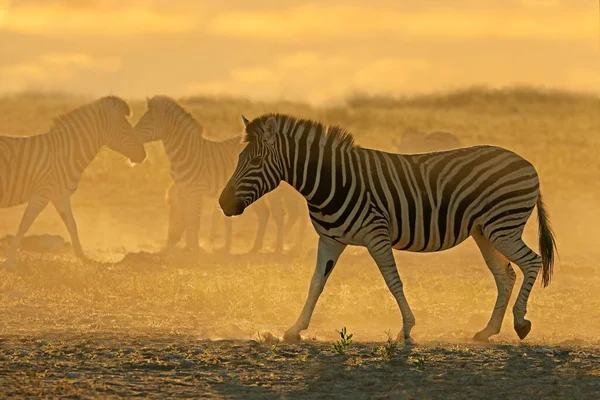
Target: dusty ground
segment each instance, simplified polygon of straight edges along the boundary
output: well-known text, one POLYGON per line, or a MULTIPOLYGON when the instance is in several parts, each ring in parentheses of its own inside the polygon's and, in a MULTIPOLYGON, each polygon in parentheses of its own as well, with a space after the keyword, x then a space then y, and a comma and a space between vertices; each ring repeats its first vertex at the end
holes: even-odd
POLYGON ((74 337, 25 337, 5 340, 0 348, 0 370, 3 396, 121 397, 178 398, 182 397, 261 398, 455 398, 519 399, 524 398, 598 398, 600 390, 599 354, 592 349, 567 346, 494 345, 486 346, 434 344, 409 348, 400 348, 388 355, 380 343, 359 343, 342 355, 333 353, 329 344, 321 342, 273 346, 250 341, 200 341, 184 336, 137 335, 133 337, 94 334, 74 337))
MULTIPOLYGON (((452 250, 436 254, 395 254, 417 324, 413 332, 417 347, 387 344, 387 331, 395 336, 401 325, 399 312, 374 264, 363 249, 351 248, 344 253, 320 300, 303 344, 292 345, 262 340, 270 334, 278 337, 294 322, 304 302, 315 258, 315 241, 312 232, 301 247, 289 245, 285 256, 272 255, 273 237, 269 236, 264 253, 250 256, 242 254, 250 247, 254 227, 252 216, 237 218, 235 256, 204 253, 197 260, 180 253, 160 254, 166 231, 164 192, 169 181, 161 146, 149 146, 149 161, 131 170, 120 156, 104 151, 89 168, 73 201, 84 249, 96 262, 82 263, 73 259, 68 246, 45 254, 29 247, 19 254, 19 272, 0 270, 0 397, 94 397, 239 397, 532 398, 600 398, 600 280, 596 228, 600 220, 596 182, 600 167, 596 153, 600 145, 598 103, 584 98, 575 101, 508 98, 497 104, 490 100, 444 105, 411 104, 392 108, 315 109, 291 104, 198 104, 192 108, 210 130, 223 137, 238 133, 238 111, 248 108, 255 114, 270 107, 341 124, 356 132, 358 143, 383 148, 388 137, 405 124, 456 131, 466 144, 493 142, 521 152, 539 168, 545 198, 557 236, 560 255, 552 284, 544 290, 537 284, 531 295, 528 315, 534 329, 522 343, 512 329, 512 315, 508 314, 501 333, 487 347, 473 344, 470 337, 487 323, 495 298, 495 284, 471 240, 452 250), (343 356, 331 348, 343 326, 355 335, 343 356)), ((0 119, 5 133, 24 134, 42 131, 56 112, 68 108, 70 99, 0 99, 0 119)), ((54 210, 47 208, 33 226, 31 234, 53 233, 69 238, 54 210)), ((15 232, 23 211, 23 206, 0 210, 0 238, 15 232)), ((535 217, 526 232, 526 240, 536 248, 535 217)), ((0 239, 0 259, 4 257, 5 242, 0 239)), ((136 118, 141 114, 141 104, 135 102, 136 118)))

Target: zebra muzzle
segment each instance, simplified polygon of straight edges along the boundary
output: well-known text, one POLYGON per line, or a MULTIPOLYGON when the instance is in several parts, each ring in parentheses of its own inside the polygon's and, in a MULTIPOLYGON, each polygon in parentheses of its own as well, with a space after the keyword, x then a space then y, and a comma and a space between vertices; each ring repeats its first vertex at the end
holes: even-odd
POLYGON ((236 199, 235 192, 234 188, 227 186, 222 192, 219 198, 219 204, 223 212, 227 216, 233 216, 243 214, 245 207, 242 201, 236 199))

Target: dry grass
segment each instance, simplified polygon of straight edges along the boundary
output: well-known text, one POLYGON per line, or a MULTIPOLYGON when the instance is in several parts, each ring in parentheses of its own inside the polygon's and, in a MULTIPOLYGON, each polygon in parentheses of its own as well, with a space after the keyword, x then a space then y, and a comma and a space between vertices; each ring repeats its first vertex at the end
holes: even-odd
MULTIPOLYGON (((600 116, 597 97, 528 90, 491 92, 475 89, 428 98, 388 99, 386 106, 366 98, 343 107, 317 108, 291 103, 266 104, 233 99, 194 98, 185 103, 204 124, 210 136, 224 138, 240 133, 240 113, 252 118, 266 111, 286 112, 344 126, 354 133, 360 145, 385 149, 406 126, 453 131, 465 144, 494 143, 515 150, 533 162, 540 174, 543 194, 557 235, 560 257, 553 282, 546 290, 536 285, 530 299, 529 314, 534 327, 524 346, 520 346, 509 315, 495 345, 486 348, 468 344, 472 335, 486 324, 495 300, 495 285, 474 244, 469 241, 454 249, 440 254, 395 254, 417 322, 413 337, 422 346, 412 350, 401 347, 391 361, 383 359, 377 348, 400 327, 400 314, 374 264, 362 249, 348 249, 331 277, 304 338, 319 340, 299 346, 257 347, 249 342, 212 342, 217 339, 251 339, 260 331, 280 335, 295 319, 303 305, 315 258, 315 246, 294 250, 281 259, 269 254, 274 238, 270 237, 266 254, 250 257, 241 254, 250 247, 254 227, 252 216, 237 218, 235 256, 204 255, 200 262, 177 256, 130 254, 124 263, 114 263, 129 253, 158 251, 166 237, 166 209, 163 195, 169 181, 166 158, 160 145, 150 145, 148 162, 131 169, 121 156, 104 150, 87 170, 73 203, 85 250, 101 263, 80 264, 69 255, 20 254, 23 270, 18 274, 0 271, 0 342, 0 377, 4 395, 132 395, 145 390, 146 395, 203 393, 214 396, 296 396, 359 393, 358 383, 369 385, 372 395, 436 397, 443 393, 473 398, 487 386, 513 398, 529 395, 598 397, 600 366, 600 284, 596 227, 600 221, 597 182, 600 170, 597 154, 600 143, 600 116), (321 341, 334 341, 340 327, 347 326, 355 341, 344 359, 336 358, 321 341)), ((6 134, 30 134, 45 131, 52 117, 84 100, 63 96, 28 95, 0 98, 0 127, 6 134)), ((30 233, 58 233, 67 237, 59 218, 50 207, 40 217, 30 233)), ((14 234, 24 208, 0 209, 0 236, 14 234)), ((526 240, 536 248, 535 220, 526 230, 526 240)), ((134 121, 142 115, 144 103, 133 100, 134 121)), ((207 222, 213 206, 206 206, 207 222)))

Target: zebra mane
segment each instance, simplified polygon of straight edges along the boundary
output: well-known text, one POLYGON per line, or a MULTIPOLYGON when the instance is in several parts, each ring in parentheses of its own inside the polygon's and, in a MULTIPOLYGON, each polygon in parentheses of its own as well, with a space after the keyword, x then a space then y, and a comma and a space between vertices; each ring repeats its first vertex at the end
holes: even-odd
POLYGON ((147 106, 149 110, 155 107, 162 107, 166 113, 173 115, 175 118, 180 119, 186 120, 193 124, 197 127, 197 133, 201 138, 204 132, 204 128, 202 124, 189 112, 181 105, 175 100, 167 96, 158 95, 147 100, 147 106))
POLYGON ((341 144, 347 144, 349 148, 361 148, 355 142, 353 135, 345 129, 335 125, 327 126, 320 122, 308 119, 299 119, 289 115, 274 113, 269 113, 256 118, 248 124, 242 137, 242 143, 250 143, 257 140, 258 136, 263 133, 263 128, 266 122, 270 117, 274 117, 280 127, 285 126, 293 127, 302 124, 306 126, 305 131, 309 130, 313 127, 317 127, 316 131, 327 132, 323 133, 328 137, 332 136, 333 140, 341 144))
POLYGON ((128 104, 122 99, 113 95, 103 97, 93 102, 79 106, 66 112, 58 114, 52 121, 50 129, 55 131, 64 129, 70 126, 75 117, 79 117, 94 111, 101 110, 103 111, 112 109, 116 109, 117 111, 125 116, 130 117, 132 113, 128 104))

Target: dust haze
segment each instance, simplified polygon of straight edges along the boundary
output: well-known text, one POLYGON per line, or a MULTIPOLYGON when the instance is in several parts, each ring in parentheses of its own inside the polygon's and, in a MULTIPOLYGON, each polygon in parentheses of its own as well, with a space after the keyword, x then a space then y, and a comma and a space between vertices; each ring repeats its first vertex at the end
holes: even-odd
MULTIPOLYGON (((115 383, 101 389, 86 378, 115 367, 141 386, 137 372, 151 374, 165 385, 153 393, 193 395, 169 381, 171 371, 187 371, 194 377, 188 386, 213 396, 270 395, 306 396, 327 392, 327 381, 353 379, 374 387, 386 381, 381 393, 433 397, 441 393, 420 391, 459 359, 468 364, 466 381, 438 381, 443 390, 466 390, 493 382, 506 360, 517 369, 510 379, 519 379, 525 370, 545 381, 557 378, 558 391, 589 384, 581 396, 598 394, 600 330, 600 280, 598 227, 600 223, 600 111, 598 68, 597 8, 577 2, 510 1, 501 9, 489 2, 468 2, 444 13, 426 1, 402 10, 374 1, 367 16, 384 21, 350 34, 341 22, 329 23, 328 16, 342 15, 352 28, 361 20, 363 1, 334 2, 320 15, 318 6, 296 7, 284 1, 270 8, 268 0, 249 8, 239 2, 221 6, 200 6, 200 2, 178 2, 176 6, 157 0, 143 6, 138 2, 64 2, 12 1, 0 6, 0 133, 12 135, 45 133, 56 115, 109 92, 125 97, 133 110, 132 125, 145 113, 144 95, 171 94, 204 126, 207 138, 224 139, 241 134, 240 114, 253 118, 267 112, 281 112, 347 128, 360 146, 388 151, 407 130, 452 132, 464 146, 492 143, 515 151, 535 165, 558 245, 558 258, 550 287, 534 286, 527 309, 534 328, 523 343, 513 331, 511 310, 518 291, 514 291, 502 330, 490 347, 473 346, 470 338, 488 322, 496 297, 495 282, 472 239, 449 251, 427 254, 395 252, 396 263, 417 322, 412 332, 420 350, 400 354, 405 366, 424 358, 429 372, 406 371, 409 386, 399 388, 385 380, 394 371, 374 349, 401 329, 401 315, 375 264, 364 248, 348 247, 319 299, 309 328, 302 333, 305 345, 265 345, 264 334, 279 337, 295 321, 303 306, 316 259, 317 236, 310 226, 304 238, 287 231, 284 254, 275 254, 275 225, 270 221, 264 249, 258 254, 246 254, 256 235, 256 220, 250 212, 234 219, 233 255, 222 255, 224 216, 217 221, 217 242, 210 243, 209 236, 216 199, 205 200, 200 232, 202 253, 194 258, 181 249, 165 253, 168 216, 165 193, 170 183, 169 162, 160 143, 147 144, 148 160, 133 167, 120 155, 104 148, 85 172, 72 203, 84 250, 94 261, 80 262, 73 256, 62 221, 50 205, 37 219, 27 236, 53 234, 66 240, 42 249, 24 243, 19 255, 19 272, 0 270, 0 369, 16 374, 8 395, 56 394, 133 395, 115 383), (335 371, 336 360, 325 356, 343 326, 353 333, 356 344, 343 363, 347 376, 335 371), (93 354, 103 365, 81 372, 69 354, 93 354), (113 11, 133 20, 118 22, 110 35, 102 30, 113 11), (550 376, 531 368, 520 352, 531 354, 540 369, 553 364, 550 376), (64 370, 48 367, 48 355, 62 360, 64 370), (48 16, 76 15, 58 27, 48 16), (433 23, 427 27, 409 23, 406 15, 433 23), (305 26, 328 27, 321 38, 305 26), (404 16, 400 29, 385 14, 404 16), (82 380, 81 386, 66 387, 63 379, 82 380), (559 29, 542 28, 562 16, 559 29), (284 30, 277 22, 285 16, 292 22, 284 30), (264 392, 251 387, 256 380, 264 383, 264 392), (23 374, 16 360, 34 372, 23 374), (298 386, 288 385, 298 372, 298 386), (70 379, 65 371, 80 371, 70 379)), ((0 208, 0 259, 4 256, 26 207, 0 208)), ((526 227, 525 241, 537 251, 537 225, 535 212, 526 227)), ((527 393, 554 393, 534 384, 527 393)), ((523 276, 516 267, 518 289, 523 276)))

